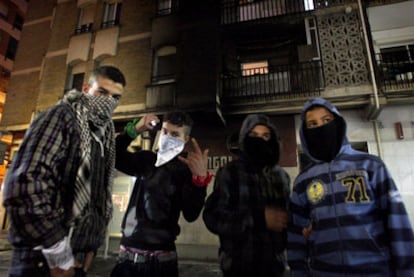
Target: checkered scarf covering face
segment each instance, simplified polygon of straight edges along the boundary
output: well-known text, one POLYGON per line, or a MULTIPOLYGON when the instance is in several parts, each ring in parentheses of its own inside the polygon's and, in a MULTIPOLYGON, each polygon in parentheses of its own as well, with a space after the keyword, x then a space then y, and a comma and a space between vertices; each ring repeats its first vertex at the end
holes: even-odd
POLYGON ((70 104, 76 114, 76 119, 79 127, 80 135, 80 146, 81 156, 74 189, 74 199, 72 211, 72 218, 75 219, 82 215, 88 204, 98 199, 91 199, 91 174, 105 174, 105 183, 103 187, 106 188, 106 193, 100 194, 106 196, 106 205, 105 214, 106 222, 108 222, 112 214, 112 201, 111 197, 112 193, 113 175, 115 160, 115 150, 114 127, 111 117, 113 111, 117 104, 117 100, 109 96, 89 95, 72 89, 65 97, 62 101, 70 104), (102 155, 106 156, 104 167, 91 169, 91 159, 95 158, 91 156, 91 139, 94 139, 100 146, 102 155))

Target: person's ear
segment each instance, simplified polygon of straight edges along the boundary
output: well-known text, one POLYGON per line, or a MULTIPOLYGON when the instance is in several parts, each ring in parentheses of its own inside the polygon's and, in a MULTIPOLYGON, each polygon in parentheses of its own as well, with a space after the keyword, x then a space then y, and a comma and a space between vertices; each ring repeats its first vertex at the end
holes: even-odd
POLYGON ((87 94, 89 90, 89 86, 88 83, 84 83, 82 86, 82 92, 86 94, 87 94))
POLYGON ((186 135, 185 138, 185 143, 186 143, 190 140, 190 136, 188 135, 186 135))

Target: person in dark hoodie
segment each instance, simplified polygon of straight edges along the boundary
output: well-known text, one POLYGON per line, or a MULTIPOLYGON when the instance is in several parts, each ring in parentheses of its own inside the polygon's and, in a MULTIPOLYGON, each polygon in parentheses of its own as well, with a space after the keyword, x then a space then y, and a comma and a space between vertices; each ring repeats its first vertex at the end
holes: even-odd
POLYGON ((376 156, 354 150, 350 145, 346 136, 346 122, 336 108, 325 99, 315 98, 305 103, 301 118, 300 137, 304 153, 311 159, 311 164, 298 175, 294 183, 289 212, 291 216, 288 235, 288 260, 293 276, 318 276, 322 277, 347 276, 408 276, 414 276, 414 238, 412 228, 400 194, 384 163, 376 156))
POLYGON ((220 240, 219 259, 222 272, 224 277, 235 276, 281 276, 285 270, 285 254, 287 234, 286 232, 288 216, 286 211, 289 197, 289 175, 277 165, 279 160, 280 148, 276 129, 267 116, 259 114, 247 115, 242 125, 239 135, 239 143, 240 147, 239 158, 232 161, 219 170, 216 177, 213 191, 207 199, 203 215, 203 219, 207 228, 213 233, 218 235, 220 240))

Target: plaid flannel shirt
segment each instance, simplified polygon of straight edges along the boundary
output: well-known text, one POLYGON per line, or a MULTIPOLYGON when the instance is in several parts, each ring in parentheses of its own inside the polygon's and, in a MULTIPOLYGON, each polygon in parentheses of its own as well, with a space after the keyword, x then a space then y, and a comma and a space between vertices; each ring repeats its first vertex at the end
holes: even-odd
POLYGON ((79 133, 74 113, 68 104, 59 104, 38 115, 27 131, 19 150, 14 159, 8 172, 5 183, 4 198, 4 203, 10 219, 9 239, 16 246, 30 247, 40 245, 49 247, 62 239, 68 232, 67 223, 73 199, 73 185, 75 181, 79 160, 79 133))

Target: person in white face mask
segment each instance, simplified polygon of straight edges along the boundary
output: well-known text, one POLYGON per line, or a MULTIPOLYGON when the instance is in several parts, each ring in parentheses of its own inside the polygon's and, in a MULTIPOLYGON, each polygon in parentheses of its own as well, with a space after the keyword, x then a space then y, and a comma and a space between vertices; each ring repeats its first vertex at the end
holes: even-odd
POLYGON ((9 272, 10 276, 34 277, 41 276, 73 276, 76 267, 77 276, 85 276, 94 254, 103 241, 106 226, 111 216, 112 207, 111 203, 112 176, 115 160, 115 149, 114 126, 111 117, 126 84, 124 76, 118 68, 111 66, 100 66, 93 71, 82 92, 74 90, 67 92, 57 104, 37 115, 28 130, 8 172, 4 192, 4 202, 10 221, 9 238, 14 247, 11 265, 9 272), (75 263, 73 253, 88 253, 84 263, 75 263))
POLYGON ((193 122, 188 114, 181 112, 173 112, 164 116, 157 144, 157 154, 151 151, 140 149, 134 152, 129 152, 128 147, 133 139, 145 131, 153 129, 155 125, 160 126, 160 119, 152 114, 148 114, 127 124, 125 132, 116 137, 116 168, 129 175, 137 177, 122 224, 122 236, 117 264, 110 275, 115 277, 130 276, 178 276, 177 258, 175 241, 180 229, 178 221, 181 212, 188 223, 196 220, 201 212, 206 194, 206 187, 210 181, 212 176, 207 170, 208 150, 202 151, 194 138, 189 139, 193 122), (186 143, 191 140, 193 151, 183 153, 186 143))

